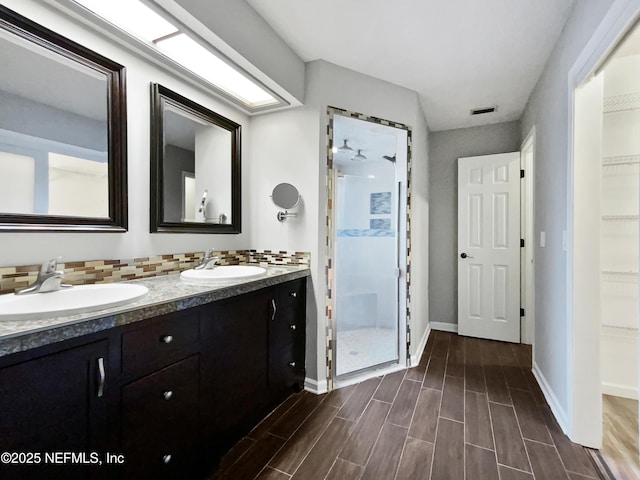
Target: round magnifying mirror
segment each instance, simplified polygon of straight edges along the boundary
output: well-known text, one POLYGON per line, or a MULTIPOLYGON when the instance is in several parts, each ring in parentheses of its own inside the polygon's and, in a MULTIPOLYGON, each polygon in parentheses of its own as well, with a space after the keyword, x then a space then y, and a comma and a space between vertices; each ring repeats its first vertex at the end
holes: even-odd
POLYGON ((286 210, 296 207, 299 203, 300 197, 299 193, 296 187, 288 183, 281 183, 274 188, 272 194, 272 201, 279 207, 286 210))

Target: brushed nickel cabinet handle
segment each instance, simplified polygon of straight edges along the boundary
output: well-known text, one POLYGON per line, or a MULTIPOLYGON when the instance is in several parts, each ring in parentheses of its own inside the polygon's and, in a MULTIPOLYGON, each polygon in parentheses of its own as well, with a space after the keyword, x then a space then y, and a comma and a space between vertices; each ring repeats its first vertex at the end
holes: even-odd
POLYGON ((289 366, 294 367, 296 366, 296 362, 289 362, 289 366))
POLYGON ((271 319, 272 321, 275 320, 277 310, 276 305, 275 299, 273 299, 271 300, 272 306, 272 315, 271 319))
POLYGON ((297 296, 297 293, 296 292, 292 292, 291 294, 290 292, 290 296, 294 298, 298 297, 297 296))
POLYGON ((167 464, 171 461, 172 457, 170 454, 167 454, 163 456, 163 463, 166 464, 167 464))
POLYGON ((106 378, 106 374, 104 364, 104 358, 100 357, 97 361, 98 375, 98 384, 97 397, 99 398, 104 395, 104 390, 106 378))
POLYGON ((291 330, 296 330, 296 326, 295 324, 291 324, 290 327, 291 330))
POLYGON ((165 391, 163 394, 164 399, 166 400, 170 400, 172 398, 173 394, 173 392, 169 390, 170 391, 165 391))
POLYGON ((162 337, 161 340, 163 343, 168 344, 172 342, 173 341, 173 337, 170 335, 166 335, 162 337))

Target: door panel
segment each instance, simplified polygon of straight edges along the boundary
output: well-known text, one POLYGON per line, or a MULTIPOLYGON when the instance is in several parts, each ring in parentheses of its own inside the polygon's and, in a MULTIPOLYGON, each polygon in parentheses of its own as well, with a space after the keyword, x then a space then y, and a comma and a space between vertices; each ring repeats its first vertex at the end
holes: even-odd
POLYGON ((458 312, 459 333, 463 335, 515 342, 520 342, 520 152, 510 153, 477 157, 459 158, 458 165, 458 312))

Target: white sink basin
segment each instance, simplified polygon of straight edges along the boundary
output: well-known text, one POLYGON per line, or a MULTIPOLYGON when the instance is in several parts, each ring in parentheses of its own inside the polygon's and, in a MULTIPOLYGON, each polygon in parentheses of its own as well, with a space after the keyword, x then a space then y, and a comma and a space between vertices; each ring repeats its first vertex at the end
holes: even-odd
POLYGON ((0 296, 0 320, 35 320, 90 312, 123 305, 130 303, 144 296, 148 291, 147 287, 135 284, 114 283, 109 284, 82 285, 51 292, 20 295, 10 294, 0 296))
POLYGON ((194 269, 186 270, 181 273, 181 278, 186 280, 206 283, 219 280, 247 279, 260 277, 266 273, 266 269, 258 266, 240 265, 233 265, 229 266, 217 266, 211 269, 202 269, 198 270, 194 269))

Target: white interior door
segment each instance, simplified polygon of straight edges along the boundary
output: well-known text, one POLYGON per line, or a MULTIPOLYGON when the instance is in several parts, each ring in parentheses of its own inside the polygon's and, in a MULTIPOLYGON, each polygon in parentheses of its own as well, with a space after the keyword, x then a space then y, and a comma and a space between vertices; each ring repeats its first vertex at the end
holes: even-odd
POLYGON ((462 335, 520 343, 520 152, 508 153, 458 159, 458 331, 462 335))

